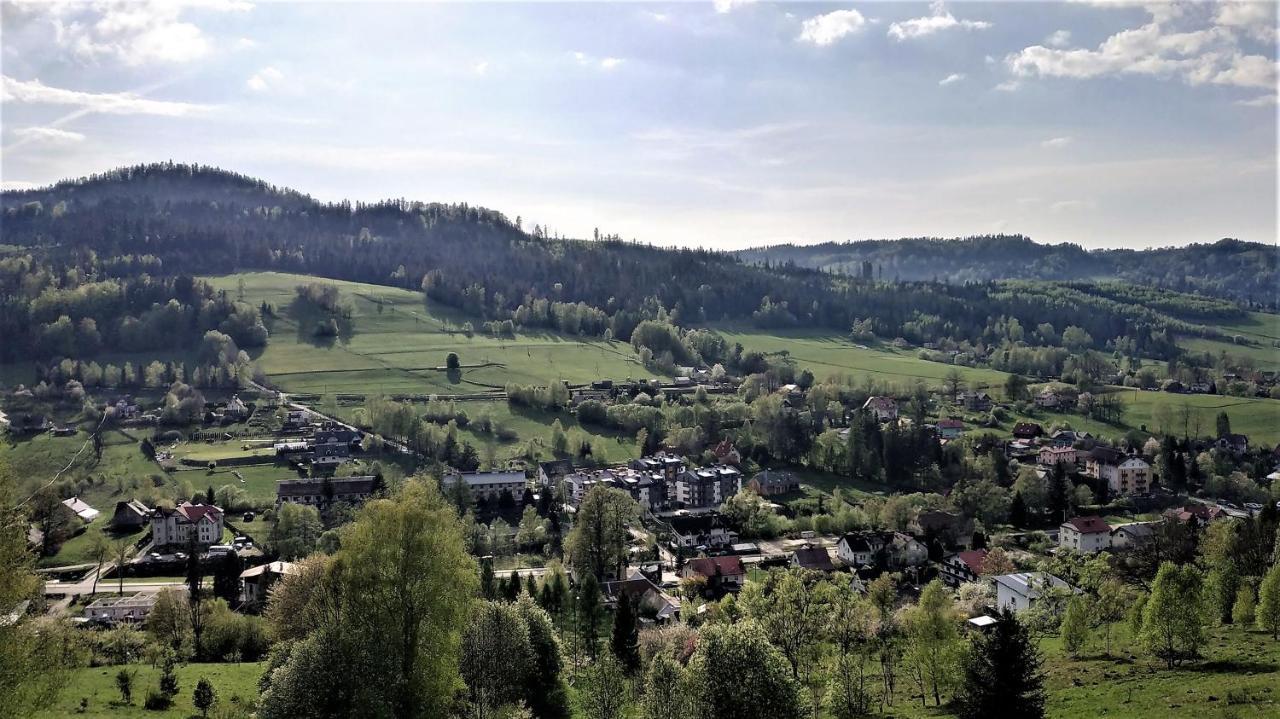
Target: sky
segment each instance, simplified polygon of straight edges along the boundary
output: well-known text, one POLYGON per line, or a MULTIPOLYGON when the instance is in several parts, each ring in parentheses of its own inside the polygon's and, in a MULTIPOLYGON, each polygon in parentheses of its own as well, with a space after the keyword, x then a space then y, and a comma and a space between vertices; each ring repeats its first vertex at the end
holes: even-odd
POLYGON ((1041 242, 1134 248, 1236 239, 1277 242, 1277 4, 1267 3, 1016 2, 1012 3, 771 3, 735 0, 677 3, 277 3, 224 0, 56 3, 3 0, 0 4, 0 181, 6 189, 34 186, 125 165, 168 160, 221 166, 328 200, 402 198, 486 206, 565 236, 590 237, 594 230, 654 244, 719 248, 899 237, 1021 233, 1041 242))

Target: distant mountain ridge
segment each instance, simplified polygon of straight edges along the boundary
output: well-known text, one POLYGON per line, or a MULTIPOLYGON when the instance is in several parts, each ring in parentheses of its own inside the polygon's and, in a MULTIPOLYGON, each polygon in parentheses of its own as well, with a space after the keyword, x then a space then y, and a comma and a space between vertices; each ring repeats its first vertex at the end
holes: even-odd
POLYGON ((1115 249, 1086 250, 1076 244, 1040 244, 1023 235, 986 235, 961 238, 905 238, 894 240, 868 240, 810 245, 785 244, 744 250, 734 253, 749 264, 787 265, 861 275, 869 262, 873 275, 887 279, 963 282, 1009 279, 1070 280, 1118 279, 1185 292, 1200 293, 1275 307, 1280 279, 1280 247, 1226 238, 1210 244, 1141 250, 1115 249))

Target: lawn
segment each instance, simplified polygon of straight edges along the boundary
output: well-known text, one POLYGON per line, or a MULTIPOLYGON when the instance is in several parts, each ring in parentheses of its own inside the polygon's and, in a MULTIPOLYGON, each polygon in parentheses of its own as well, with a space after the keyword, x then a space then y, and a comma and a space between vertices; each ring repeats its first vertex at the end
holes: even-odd
POLYGON ((279 273, 249 273, 209 278, 215 287, 237 293, 243 280, 245 301, 274 305, 279 316, 270 322, 271 339, 267 348, 255 359, 272 380, 286 391, 304 393, 409 393, 466 394, 510 383, 543 384, 562 379, 576 384, 600 378, 654 377, 638 361, 628 344, 542 332, 522 332, 515 338, 498 339, 478 333, 469 338, 459 329, 468 318, 478 326, 481 321, 435 305, 425 308, 421 293, 398 288, 279 273), (328 343, 311 337, 312 317, 292 304, 296 286, 309 282, 335 284, 353 308, 351 331, 328 343), (464 368, 454 375, 441 370, 450 351, 458 354, 464 368))
POLYGON ((235 696, 246 702, 255 702, 258 696, 257 683, 266 666, 265 662, 253 663, 188 664, 177 667, 180 690, 171 709, 161 712, 144 710, 142 704, 147 691, 158 686, 160 670, 147 664, 128 665, 129 670, 136 671, 133 682, 133 704, 119 707, 120 695, 116 687, 116 675, 122 667, 116 666, 77 669, 72 671, 60 696, 53 705, 32 715, 32 719, 50 719, 74 716, 90 719, 183 719, 200 713, 192 703, 192 694, 198 680, 203 677, 212 684, 219 702, 231 702, 235 696), (87 711, 80 713, 81 698, 88 699, 87 711))
POLYGON ((842 375, 889 384, 900 390, 907 390, 920 380, 931 386, 939 386, 952 368, 957 368, 972 387, 981 387, 1001 393, 1007 374, 996 370, 950 365, 919 359, 916 349, 902 350, 883 345, 874 348, 857 346, 847 338, 822 330, 775 330, 734 329, 721 331, 727 341, 741 343, 746 349, 769 353, 788 352, 798 369, 808 369, 819 379, 835 375, 842 375))
MULTIPOLYGON (((58 552, 54 556, 40 558, 39 565, 45 567, 71 565, 94 562, 95 558, 91 554, 93 538, 99 535, 104 535, 112 546, 122 538, 127 538, 130 543, 138 541, 147 531, 146 527, 130 533, 116 533, 108 529, 114 508, 114 502, 109 507, 105 506, 94 507, 101 511, 100 515, 79 534, 62 544, 58 552)), ((108 559, 112 559, 109 552, 108 559)))

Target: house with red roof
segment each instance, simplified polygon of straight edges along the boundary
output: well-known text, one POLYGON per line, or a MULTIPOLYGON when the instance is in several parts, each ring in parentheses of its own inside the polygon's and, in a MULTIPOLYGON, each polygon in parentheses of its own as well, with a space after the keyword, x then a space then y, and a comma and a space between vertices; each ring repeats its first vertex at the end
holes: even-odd
POLYGON ((986 549, 978 549, 958 552, 946 556, 938 566, 940 577, 945 584, 952 587, 957 587, 961 584, 978 581, 981 577, 983 564, 988 553, 986 549))
POLYGON ((214 505, 184 503, 172 509, 161 507, 154 510, 151 517, 152 538, 155 547, 176 546, 185 547, 193 541, 201 548, 220 543, 223 533, 224 519, 222 510, 214 505))
POLYGON ((877 420, 882 422, 896 420, 898 417, 898 407, 897 402, 893 397, 872 396, 865 401, 862 409, 867 412, 875 416, 877 420))
POLYGON ((1111 531, 1109 525, 1099 517, 1095 516, 1073 517, 1060 526, 1059 539, 1059 547, 1083 553, 1093 553, 1110 547, 1111 531))
POLYGON ((938 436, 943 439, 954 439, 960 436, 963 431, 964 425, 962 421, 953 419, 942 419, 937 422, 936 427, 938 436))
POLYGON ((718 557, 702 557, 689 560, 680 570, 680 577, 685 578, 702 577, 706 579, 708 590, 714 591, 725 590, 731 590, 735 591, 741 588, 746 578, 746 570, 740 558, 736 556, 722 556, 718 557))

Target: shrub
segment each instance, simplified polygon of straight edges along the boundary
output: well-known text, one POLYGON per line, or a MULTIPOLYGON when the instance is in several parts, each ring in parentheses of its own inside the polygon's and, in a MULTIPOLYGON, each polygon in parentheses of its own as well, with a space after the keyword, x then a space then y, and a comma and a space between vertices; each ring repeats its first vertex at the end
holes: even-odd
POLYGON ((169 695, 157 690, 148 690, 144 703, 145 710, 160 711, 168 710, 172 705, 172 699, 169 695))

